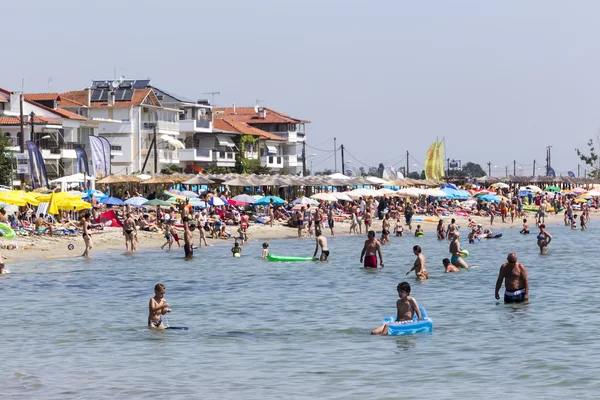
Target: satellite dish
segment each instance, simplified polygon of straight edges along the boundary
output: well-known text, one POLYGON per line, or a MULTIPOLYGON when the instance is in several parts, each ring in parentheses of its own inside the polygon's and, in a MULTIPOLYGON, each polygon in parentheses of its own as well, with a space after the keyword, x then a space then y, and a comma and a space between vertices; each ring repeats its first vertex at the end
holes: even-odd
POLYGON ((111 85, 113 89, 117 89, 118 88, 120 83, 117 81, 113 81, 111 84, 111 85))
POLYGON ((124 79, 125 81, 125 76, 123 75, 121 75, 119 79, 119 83, 123 83, 124 79))

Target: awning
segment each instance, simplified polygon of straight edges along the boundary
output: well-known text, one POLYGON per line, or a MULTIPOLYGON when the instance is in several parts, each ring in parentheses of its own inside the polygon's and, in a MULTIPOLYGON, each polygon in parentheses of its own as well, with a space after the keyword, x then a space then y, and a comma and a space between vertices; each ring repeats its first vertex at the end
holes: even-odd
POLYGON ((268 145, 267 146, 267 153, 270 155, 275 155, 277 154, 277 150, 276 146, 268 145))
POLYGON ((217 135, 216 138, 220 146, 233 147, 235 147, 235 145, 231 139, 225 136, 219 135, 217 135))

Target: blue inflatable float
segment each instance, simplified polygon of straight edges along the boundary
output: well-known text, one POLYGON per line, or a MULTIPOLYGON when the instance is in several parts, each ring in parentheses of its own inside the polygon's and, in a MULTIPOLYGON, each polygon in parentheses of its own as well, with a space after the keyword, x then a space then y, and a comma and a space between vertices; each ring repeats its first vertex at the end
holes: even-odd
POLYGON ((387 317, 383 322, 388 325, 388 335, 407 335, 426 332, 432 332, 433 328, 433 321, 428 317, 424 307, 419 307, 422 317, 421 321, 417 319, 417 315, 415 313, 414 319, 410 321, 395 322, 396 320, 396 316, 387 317))

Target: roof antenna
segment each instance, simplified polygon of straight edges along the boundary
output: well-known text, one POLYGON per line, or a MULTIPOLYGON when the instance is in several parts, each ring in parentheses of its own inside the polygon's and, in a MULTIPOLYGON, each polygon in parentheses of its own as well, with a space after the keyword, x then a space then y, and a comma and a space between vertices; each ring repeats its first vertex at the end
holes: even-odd
POLYGON ((214 106, 215 106, 215 95, 220 95, 220 92, 217 91, 213 92, 205 92, 201 94, 207 94, 212 95, 212 101, 211 105, 214 106))
POLYGON ((51 76, 48 79, 48 90, 50 90, 53 80, 51 76))

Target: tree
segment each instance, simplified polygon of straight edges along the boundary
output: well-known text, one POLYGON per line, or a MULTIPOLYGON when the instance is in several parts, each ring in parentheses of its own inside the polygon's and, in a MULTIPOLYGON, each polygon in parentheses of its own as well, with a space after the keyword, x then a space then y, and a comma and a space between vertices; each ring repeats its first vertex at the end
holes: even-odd
MULTIPOLYGON (((600 168, 599 155, 595 152, 594 143, 593 139, 589 139, 587 145, 589 148, 589 157, 578 149, 575 149, 579 157, 585 164, 590 166, 593 169, 591 173, 587 174, 591 177, 596 178, 600 175, 599 172, 600 168)), ((600 134, 597 138, 597 142, 600 142, 600 134)))
POLYGON ((15 161, 14 154, 11 150, 7 148, 12 146, 12 141, 2 133, 0 129, 0 185, 9 186, 12 184, 12 178, 13 166, 15 161))
POLYGON ((413 171, 414 172, 410 172, 406 177, 412 179, 421 179, 420 176, 419 172, 413 171))
POLYGON ((375 167, 369 167, 369 171, 368 169, 367 174, 369 176, 375 176, 375 177, 379 176, 379 169, 375 167))
POLYGON ((462 168, 463 176, 465 176, 477 178, 485 176, 486 174, 482 167, 478 164, 472 162, 468 162, 464 164, 462 168))
POLYGON ((167 164, 161 171, 160 170, 161 174, 166 174, 171 175, 169 174, 177 173, 181 172, 181 169, 178 164, 167 164))
POLYGON ((385 169, 385 165, 384 167, 383 163, 379 163, 378 168, 378 172, 377 176, 381 178, 383 177, 383 173, 385 169))

